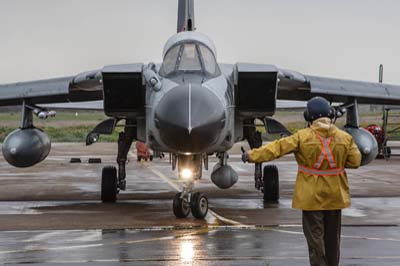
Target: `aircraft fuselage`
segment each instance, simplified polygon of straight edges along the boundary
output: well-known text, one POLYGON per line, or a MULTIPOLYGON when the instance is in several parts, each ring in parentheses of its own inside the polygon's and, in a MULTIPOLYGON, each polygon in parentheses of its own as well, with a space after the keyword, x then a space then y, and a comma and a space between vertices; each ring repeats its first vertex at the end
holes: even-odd
POLYGON ((195 32, 184 32, 175 35, 168 41, 164 50, 164 60, 162 64, 157 66, 154 65, 152 70, 162 85, 154 87, 150 81, 146 93, 146 123, 147 141, 150 147, 156 150, 181 154, 210 154, 216 152, 223 152, 229 150, 234 145, 234 122, 235 118, 234 95, 234 88, 229 76, 224 75, 215 59, 215 49, 211 41, 203 35, 195 32))

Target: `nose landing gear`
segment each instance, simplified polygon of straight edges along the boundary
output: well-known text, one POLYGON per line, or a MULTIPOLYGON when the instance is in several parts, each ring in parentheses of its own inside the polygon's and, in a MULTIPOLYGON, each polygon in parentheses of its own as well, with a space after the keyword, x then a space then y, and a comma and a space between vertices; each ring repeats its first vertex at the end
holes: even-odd
MULTIPOLYGON (((201 179, 202 173, 202 161, 205 157, 200 154, 195 155, 185 155, 173 156, 172 165, 174 170, 177 162, 178 164, 178 170, 180 179, 183 184, 183 191, 175 195, 173 202, 173 212, 177 218, 184 218, 188 216, 191 211, 194 218, 200 219, 204 219, 208 212, 208 200, 202 193, 198 192, 193 192, 194 182, 197 180, 201 179)), ((207 160, 205 160, 206 169, 207 167, 207 160)))
POLYGON ((198 219, 204 219, 208 212, 208 200, 203 194, 199 192, 195 192, 189 193, 184 194, 184 192, 180 192, 175 195, 173 202, 173 212, 177 218, 186 218, 189 214, 191 212, 193 216, 198 219))

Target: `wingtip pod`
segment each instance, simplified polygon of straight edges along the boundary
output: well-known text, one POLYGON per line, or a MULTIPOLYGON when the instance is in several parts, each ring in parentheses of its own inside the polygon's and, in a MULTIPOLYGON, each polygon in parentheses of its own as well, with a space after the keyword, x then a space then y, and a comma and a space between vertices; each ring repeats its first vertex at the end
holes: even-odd
POLYGON ((177 28, 177 32, 190 31, 194 31, 195 29, 194 16, 194 0, 178 0, 178 15, 177 28))

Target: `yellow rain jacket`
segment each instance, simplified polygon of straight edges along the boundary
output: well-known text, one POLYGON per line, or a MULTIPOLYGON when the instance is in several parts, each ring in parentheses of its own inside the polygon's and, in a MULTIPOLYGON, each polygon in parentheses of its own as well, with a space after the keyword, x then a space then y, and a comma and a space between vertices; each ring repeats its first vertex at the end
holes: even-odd
POLYGON ((288 137, 273 142, 248 152, 250 162, 264 162, 271 161, 289 153, 293 152, 299 167, 295 187, 293 198, 292 207, 297 209, 313 211, 320 210, 336 210, 346 208, 350 206, 350 194, 347 176, 344 168, 359 168, 361 161, 361 155, 352 137, 347 133, 339 129, 327 118, 321 118, 314 121, 311 127, 300 130, 296 133, 288 137))

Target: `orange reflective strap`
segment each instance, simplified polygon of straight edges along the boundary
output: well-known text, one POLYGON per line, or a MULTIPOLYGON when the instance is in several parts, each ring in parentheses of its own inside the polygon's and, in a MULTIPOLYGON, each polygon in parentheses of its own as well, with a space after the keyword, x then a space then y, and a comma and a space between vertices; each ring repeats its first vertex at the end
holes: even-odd
POLYGON ((327 176, 332 176, 341 174, 345 172, 345 168, 337 168, 337 165, 331 149, 330 148, 330 144, 332 140, 332 137, 326 138, 321 137, 320 135, 316 133, 317 136, 321 143, 321 152, 315 163, 313 164, 313 168, 310 168, 305 166, 299 165, 298 167, 298 171, 304 173, 312 175, 327 176), (324 160, 327 160, 329 165, 330 169, 320 169, 322 164, 324 160))
POLYGON ((301 172, 306 174, 324 176, 332 176, 341 174, 345 172, 345 169, 343 168, 338 168, 323 170, 316 169, 310 168, 303 166, 299 165, 298 168, 298 172, 301 172))
POLYGON ((330 168, 336 168, 336 162, 333 155, 331 150, 329 146, 331 142, 332 138, 331 137, 327 138, 322 138, 318 133, 317 136, 319 139, 321 143, 321 152, 316 162, 314 163, 313 168, 318 169, 321 167, 322 163, 325 159, 328 161, 330 168))
POLYGON ((317 135, 321 143, 321 151, 316 162, 314 163, 313 168, 318 169, 319 169, 325 157, 325 151, 323 143, 320 137, 318 136, 320 135, 317 135))

